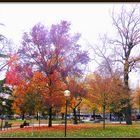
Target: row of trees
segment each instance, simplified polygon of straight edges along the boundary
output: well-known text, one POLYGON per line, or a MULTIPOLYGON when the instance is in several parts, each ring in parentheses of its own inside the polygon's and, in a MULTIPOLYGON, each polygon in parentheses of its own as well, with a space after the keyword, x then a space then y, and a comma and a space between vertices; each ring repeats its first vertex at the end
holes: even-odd
MULTIPOLYGON (((12 94, 15 98, 14 102, 13 103, 13 109, 14 109, 16 113, 21 114, 24 116, 25 114, 34 115, 40 113, 47 112, 50 118, 48 119, 52 122, 52 114, 57 112, 57 113, 61 114, 65 113, 65 100, 64 93, 63 93, 65 89, 69 89, 71 91, 71 95, 69 98, 69 112, 72 112, 74 115, 74 124, 77 124, 77 111, 78 107, 82 108, 85 105, 89 105, 90 103, 89 109, 93 109, 92 111, 95 113, 103 113, 104 123, 104 129, 105 127, 105 114, 106 112, 114 114, 114 113, 119 114, 119 118, 120 117, 125 113, 124 110, 125 106, 126 108, 126 104, 125 100, 129 97, 128 96, 127 92, 120 78, 115 74, 111 77, 107 78, 102 78, 99 74, 95 73, 87 76, 84 80, 79 79, 79 77, 67 77, 67 83, 62 82, 61 79, 56 79, 55 84, 54 83, 52 87, 48 86, 48 78, 47 78, 40 72, 34 72, 32 77, 27 80, 29 81, 18 81, 21 82, 17 84, 14 89, 12 94), (49 113, 50 102, 51 103, 52 111, 49 115, 50 111, 49 113), (97 111, 100 107, 102 111, 97 111), (50 96, 49 92, 51 89, 51 96, 50 96)), ((12 84, 13 81, 6 81, 11 84, 12 84)), ((51 123, 49 122, 49 127, 53 124, 51 123)), ((54 76, 53 78, 53 82, 54 82, 55 78, 54 76)))
MULTIPOLYGON (((56 25, 52 25, 50 29, 46 28, 43 24, 38 24, 33 27, 29 33, 24 33, 22 40, 22 44, 18 52, 13 56, 17 58, 11 65, 11 68, 9 72, 7 72, 6 77, 6 82, 11 85, 16 86, 16 87, 13 93, 16 97, 14 104, 15 107, 20 108, 19 110, 22 110, 22 113, 31 112, 29 113, 33 114, 40 111, 43 109, 47 109, 49 117, 49 122, 48 126, 51 127, 52 125, 52 112, 55 106, 56 107, 62 106, 64 98, 63 91, 68 88, 74 94, 71 88, 72 80, 69 84, 66 79, 68 77, 79 77, 83 74, 84 70, 84 66, 88 63, 89 59, 87 51, 82 51, 80 45, 76 42, 79 40, 80 34, 71 35, 69 32, 70 30, 70 24, 66 21, 62 21, 56 25), (30 110, 27 109, 27 105, 28 107, 30 110)), ((72 104, 71 108, 75 109, 72 104)), ((71 101, 74 102, 74 99, 71 101)))
MULTIPOLYGON (((138 12, 139 8, 135 7, 128 11, 124 8, 122 8, 118 15, 113 11, 112 14, 112 18, 113 24, 118 34, 114 40, 106 35, 100 38, 98 45, 88 45, 94 54, 89 59, 89 53, 83 50, 78 43, 80 36, 78 33, 73 35, 70 32, 70 23, 66 21, 62 21, 58 24, 52 26, 48 28, 40 23, 34 26, 30 31, 23 34, 20 48, 15 53, 11 53, 7 55, 9 59, 6 62, 9 68, 6 74, 6 83, 13 86, 13 90, 12 95, 16 98, 13 102, 13 108, 17 113, 26 114, 33 114, 47 110, 49 117, 49 122, 48 126, 52 127, 52 115, 53 111, 64 112, 65 99, 63 93, 64 89, 69 89, 71 93, 69 105, 74 114, 74 123, 77 124, 76 111, 79 106, 85 104, 90 105, 94 112, 100 108, 102 108, 103 115, 105 119, 105 112, 108 111, 112 113, 117 113, 121 115, 125 113, 126 123, 128 124, 132 124, 131 115, 132 104, 131 99, 132 97, 129 85, 129 74, 137 65, 140 59, 139 54, 136 56, 132 50, 137 49, 140 42, 140 29, 139 31, 140 18, 138 12), (89 61, 93 59, 99 64, 99 66, 96 71, 85 76, 85 72, 89 61)), ((104 128, 105 126, 105 120, 104 122, 104 128)))

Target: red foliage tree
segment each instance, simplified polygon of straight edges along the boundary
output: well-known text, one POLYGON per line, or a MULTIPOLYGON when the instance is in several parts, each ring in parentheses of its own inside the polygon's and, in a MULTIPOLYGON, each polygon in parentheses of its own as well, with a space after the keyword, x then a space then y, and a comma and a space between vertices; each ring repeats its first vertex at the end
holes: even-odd
POLYGON ((47 126, 51 127, 52 125, 52 113, 53 99, 54 93, 52 87, 54 88, 54 83, 56 76, 60 81, 65 81, 65 78, 69 75, 78 75, 82 73, 83 73, 83 66, 88 63, 89 59, 87 52, 80 50, 80 46, 77 42, 79 39, 80 35, 76 34, 73 36, 69 33, 70 29, 70 23, 69 23, 65 21, 61 21, 60 23, 56 25, 52 25, 50 29, 47 29, 44 25, 40 24, 35 25, 32 29, 30 33, 24 33, 22 40, 22 44, 18 52, 18 54, 21 59, 21 65, 26 65, 24 64, 31 66, 33 71, 39 71, 43 73, 47 78, 48 76, 49 101, 48 105, 49 115, 49 125, 47 126))

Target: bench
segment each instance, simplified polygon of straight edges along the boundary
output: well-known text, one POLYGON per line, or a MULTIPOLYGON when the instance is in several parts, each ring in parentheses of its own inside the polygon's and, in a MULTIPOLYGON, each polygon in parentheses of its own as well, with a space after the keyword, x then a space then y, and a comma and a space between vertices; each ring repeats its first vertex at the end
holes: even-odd
POLYGON ((24 128, 24 126, 29 126, 29 122, 28 124, 25 120, 20 126, 20 128, 24 128))
POLYGON ((10 128, 12 129, 12 123, 8 123, 6 120, 4 127, 4 129, 7 128, 7 129, 10 128))

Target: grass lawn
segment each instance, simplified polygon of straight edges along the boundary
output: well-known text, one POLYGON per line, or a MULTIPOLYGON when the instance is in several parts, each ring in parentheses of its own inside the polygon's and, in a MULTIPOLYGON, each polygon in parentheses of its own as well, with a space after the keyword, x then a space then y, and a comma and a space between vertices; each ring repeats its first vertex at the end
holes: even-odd
MULTIPOLYGON (((134 123, 133 125, 117 124, 107 124, 105 130, 102 129, 102 124, 84 124, 72 125, 68 125, 67 132, 67 137, 140 137, 140 124, 138 123, 134 123)), ((38 127, 36 127, 35 126, 33 136, 32 133, 32 127, 22 128, 20 128, 9 130, 0 131, 0 137, 64 137, 64 125, 56 125, 58 126, 48 127, 44 126, 38 127)))

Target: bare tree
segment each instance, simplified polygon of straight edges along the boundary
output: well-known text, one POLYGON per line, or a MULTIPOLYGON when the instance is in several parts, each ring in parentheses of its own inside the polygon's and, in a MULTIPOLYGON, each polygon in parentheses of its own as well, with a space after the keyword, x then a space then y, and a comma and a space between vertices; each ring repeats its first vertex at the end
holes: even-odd
MULTIPOLYGON (((116 49, 117 51, 118 49, 119 58, 121 58, 116 60, 116 61, 121 62, 123 66, 123 73, 125 88, 126 88, 128 92, 130 92, 129 83, 129 74, 135 67, 136 63, 140 61, 140 54, 137 52, 133 53, 133 49, 134 50, 139 47, 138 46, 140 43, 140 19, 139 12, 140 12, 137 6, 137 5, 131 9, 127 11, 126 8, 122 7, 118 14, 114 12, 114 10, 113 9, 112 16, 113 24, 116 29, 118 34, 117 35, 116 39, 115 39, 111 41, 114 45, 116 49)), ((131 109, 130 98, 129 96, 127 100, 126 115, 126 123, 128 124, 132 124, 131 115, 131 109)))
MULTIPOLYGON (((113 10, 112 14, 112 18, 113 24, 116 29, 117 33, 115 39, 109 39, 105 34, 104 36, 99 38, 100 39, 98 44, 93 46, 94 45, 89 45, 92 50, 93 50, 94 54, 94 59, 99 66, 97 70, 98 72, 102 73, 103 76, 110 76, 114 73, 119 72, 123 79, 126 90, 127 88, 128 93, 130 93, 129 82, 129 73, 136 68, 136 67, 139 63, 140 59, 139 48, 138 49, 140 42, 140 18, 139 14, 140 12, 136 4, 132 9, 128 10, 125 9, 127 8, 122 7, 118 14, 113 10)), ((125 114, 126 116, 126 124, 132 124, 131 115, 131 106, 130 102, 131 98, 130 94, 128 94, 127 105, 125 114)))
MULTIPOLYGON (((8 65, 9 63, 8 62, 9 56, 13 54, 15 52, 16 46, 14 50, 13 45, 13 41, 8 39, 8 38, 1 34, 0 35, 0 72, 2 72, 8 69, 8 65)), ((1 27, 5 27, 5 25, 1 23, 0 24, 1 27)))
POLYGON ((4 79, 5 76, 4 76, 7 71, 9 70, 11 62, 14 61, 15 56, 16 52, 16 48, 17 49, 14 44, 12 40, 7 40, 9 39, 5 38, 4 39, 0 41, 0 69, 1 79, 4 79), (15 48, 12 47, 14 46, 15 48))
POLYGON ((111 45, 109 41, 109 39, 107 35, 106 34, 102 36, 99 35, 99 40, 98 44, 92 45, 89 44, 90 49, 91 49, 93 53, 92 57, 93 55, 92 60, 94 60, 98 65, 97 70, 96 70, 98 74, 102 75, 104 77, 108 77, 112 76, 115 71, 117 70, 116 67, 116 63, 114 62, 115 56, 115 52, 116 51, 112 50, 111 45))

